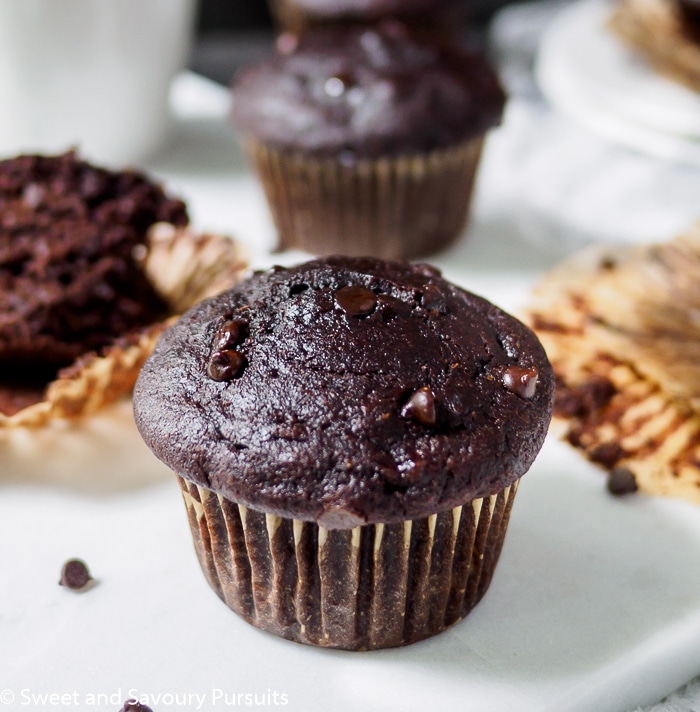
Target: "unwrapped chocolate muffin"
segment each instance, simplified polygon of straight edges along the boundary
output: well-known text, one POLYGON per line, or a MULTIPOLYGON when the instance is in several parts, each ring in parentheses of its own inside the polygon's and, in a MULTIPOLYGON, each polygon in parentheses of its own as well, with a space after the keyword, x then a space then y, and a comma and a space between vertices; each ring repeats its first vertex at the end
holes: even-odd
POLYGON ((283 249, 299 248, 318 254, 372 255, 387 258, 411 258, 440 250, 458 237, 466 222, 476 173, 486 132, 500 123, 505 97, 494 73, 481 57, 453 47, 439 45, 415 35, 398 22, 386 22, 374 27, 331 28, 307 33, 300 38, 281 36, 276 54, 239 74, 233 88, 233 121, 243 137, 250 159, 262 182, 283 249))
POLYGON ((173 279, 189 286, 216 283, 222 289, 233 284, 232 274, 242 270, 238 249, 227 239, 196 235, 187 229, 188 218, 184 202, 170 197, 146 176, 133 170, 113 171, 91 165, 70 152, 59 156, 27 155, 0 161, 0 367, 0 425, 37 425, 54 416, 75 415, 118 397, 132 387, 139 367, 163 327, 162 321, 207 295, 206 289, 192 288, 184 305, 173 279), (214 279, 212 264, 217 262, 221 279, 214 279))
POLYGON ((350 650, 402 646, 435 634, 463 618, 487 590, 499 555, 519 478, 528 470, 543 442, 549 422, 553 395, 552 371, 538 340, 524 325, 486 301, 443 280, 436 269, 362 258, 332 257, 291 268, 267 270, 191 310, 165 333, 140 374, 133 397, 137 426, 150 449, 176 473, 183 491, 199 561, 211 586, 230 608, 258 627, 299 642, 350 650))

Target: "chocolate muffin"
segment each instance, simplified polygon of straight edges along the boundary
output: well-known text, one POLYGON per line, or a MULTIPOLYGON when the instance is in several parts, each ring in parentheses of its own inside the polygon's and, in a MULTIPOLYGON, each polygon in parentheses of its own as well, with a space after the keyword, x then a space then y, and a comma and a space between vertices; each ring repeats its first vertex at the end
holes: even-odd
POLYGON ((386 22, 374 27, 331 28, 307 33, 299 39, 287 35, 280 38, 276 54, 239 74, 234 85, 233 121, 244 138, 250 158, 263 183, 283 248, 296 247, 319 253, 369 254, 385 258, 414 257, 442 248, 458 236, 466 221, 474 178, 486 132, 500 122, 505 96, 493 72, 480 56, 419 38, 398 22, 386 22))
MULTIPOLYGON (((133 370, 133 350, 145 328, 174 313, 173 306, 148 272, 152 247, 149 234, 153 225, 167 223, 173 232, 189 223, 184 202, 167 196, 161 187, 142 174, 132 170, 112 171, 91 165, 70 152, 57 156, 26 155, 0 161, 0 367, 0 418, 10 418, 26 408, 44 400, 47 386, 67 367, 79 371, 89 354, 98 354, 120 342, 122 352, 131 351, 123 360, 133 370)), ((191 238, 182 231, 177 234, 182 250, 191 238)))
POLYGON ((392 18, 400 20, 416 29, 423 31, 457 34, 464 25, 470 3, 466 0, 269 0, 270 9, 280 25, 287 30, 298 33, 317 25, 358 23, 369 24, 392 18))
POLYGON ((551 413, 553 382, 550 366, 538 340, 524 325, 486 301, 444 281, 436 269, 365 258, 330 257, 290 269, 274 268, 191 310, 163 335, 140 375, 133 395, 137 426, 152 451, 174 470, 183 489, 198 556, 211 586, 231 608, 255 625, 294 641, 356 650, 404 645, 439 632, 464 617, 486 591, 499 555, 518 480, 529 468, 544 440, 551 413))

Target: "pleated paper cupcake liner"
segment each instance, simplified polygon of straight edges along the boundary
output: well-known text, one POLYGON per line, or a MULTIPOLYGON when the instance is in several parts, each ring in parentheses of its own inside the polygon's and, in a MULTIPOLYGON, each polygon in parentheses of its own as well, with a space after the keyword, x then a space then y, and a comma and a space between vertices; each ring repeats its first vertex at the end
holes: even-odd
POLYGON ((247 262, 240 246, 225 236, 197 233, 187 228, 178 228, 161 222, 150 230, 142 257, 144 268, 154 286, 169 306, 171 313, 169 318, 115 341, 100 353, 87 354, 63 371, 47 387, 41 400, 10 415, 0 414, 0 427, 41 426, 54 419, 71 418, 92 413, 129 393, 133 387, 141 367, 153 349, 160 335, 178 315, 201 300, 231 287, 242 278, 247 269, 247 262))
POLYGON ((438 251, 455 241, 465 227, 484 138, 481 136, 458 146, 429 153, 394 158, 364 159, 348 164, 336 159, 313 159, 298 153, 277 151, 255 141, 248 142, 247 149, 251 161, 263 185, 277 231, 281 249, 298 248, 316 254, 370 255, 390 259, 411 259, 438 251))
POLYGON ((402 646, 433 636, 463 619, 481 599, 490 584, 504 540, 517 483, 488 498, 474 500, 456 508, 421 519, 389 524, 371 524, 343 530, 328 530, 316 524, 267 514, 240 505, 178 476, 188 514, 196 551, 207 581, 226 605, 254 626, 290 640, 323 647, 362 650, 402 646))
POLYGON ((525 317, 544 345, 558 381, 554 410, 554 430, 608 475, 608 485, 614 492, 621 477, 639 490, 652 495, 678 497, 700 506, 700 323, 696 317, 700 310, 700 224, 696 224, 674 239, 661 244, 626 246, 593 246, 572 255, 542 278, 533 294, 525 317))

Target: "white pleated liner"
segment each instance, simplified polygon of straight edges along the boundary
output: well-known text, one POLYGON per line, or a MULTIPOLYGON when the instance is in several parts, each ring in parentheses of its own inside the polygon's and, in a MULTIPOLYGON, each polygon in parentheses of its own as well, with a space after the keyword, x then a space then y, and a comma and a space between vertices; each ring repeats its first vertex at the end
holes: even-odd
POLYGON ((251 624, 291 640, 312 645, 357 650, 402 646, 438 633, 462 619, 477 604, 489 586, 502 546, 518 483, 489 498, 475 500, 457 508, 422 519, 391 524, 366 525, 347 530, 329 530, 312 523, 268 515, 235 503, 179 477, 196 549, 205 577, 222 600, 251 624))

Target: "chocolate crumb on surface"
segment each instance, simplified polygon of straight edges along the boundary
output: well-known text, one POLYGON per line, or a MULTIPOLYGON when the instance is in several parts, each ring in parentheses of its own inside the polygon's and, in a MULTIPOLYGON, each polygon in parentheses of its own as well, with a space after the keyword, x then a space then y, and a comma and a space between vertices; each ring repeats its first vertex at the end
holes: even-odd
POLYGON ((72 590, 79 591, 87 590, 94 581, 85 562, 79 559, 69 559, 63 566, 59 583, 60 585, 72 590))
POLYGON ((617 390, 613 383, 608 378, 597 376, 592 376, 589 380, 577 386, 572 386, 562 383, 557 389, 554 410, 555 415, 564 418, 587 418, 610 403, 617 390))
POLYGON ((119 712, 153 712, 152 708, 134 699, 130 699, 125 702, 123 706, 119 712))
POLYGON ((612 494, 618 496, 634 493, 638 491, 638 487, 635 475, 632 471, 624 467, 616 467, 609 472, 607 483, 607 489, 612 494))
POLYGON ((588 456, 590 460, 601 465, 611 471, 619 461, 625 458, 628 454, 620 444, 614 441, 610 441, 598 445, 591 449, 588 456))

